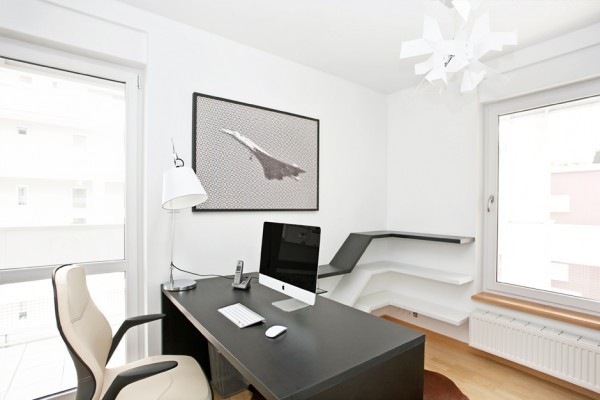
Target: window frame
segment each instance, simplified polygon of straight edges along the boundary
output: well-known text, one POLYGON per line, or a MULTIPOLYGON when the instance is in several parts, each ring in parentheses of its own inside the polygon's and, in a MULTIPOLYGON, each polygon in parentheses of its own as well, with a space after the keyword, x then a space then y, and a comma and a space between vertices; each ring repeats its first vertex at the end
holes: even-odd
POLYGON ((599 302, 591 300, 503 283, 497 282, 496 277, 497 260, 498 204, 501 200, 498 195, 499 129, 499 116, 567 102, 579 99, 600 95, 600 78, 595 78, 503 100, 484 105, 484 178, 483 232, 484 236, 483 251, 483 283, 484 291, 497 294, 561 308, 600 316, 599 307, 599 302))
MULTIPOLYGON (((71 52, 67 52, 9 38, 0 35, 0 57, 99 78, 125 83, 126 120, 125 149, 126 147, 125 232, 124 238, 125 244, 123 260, 107 261, 82 264, 88 275, 124 271, 126 278, 126 316, 134 316, 143 313, 143 299, 145 295, 142 244, 143 231, 142 172, 142 111, 143 99, 140 85, 141 71, 135 68, 88 57, 71 52)), ((51 278, 56 265, 0 270, 0 283, 17 283, 51 278)), ((146 329, 131 329, 126 338, 127 352, 126 357, 127 361, 133 361, 146 355, 146 329)))

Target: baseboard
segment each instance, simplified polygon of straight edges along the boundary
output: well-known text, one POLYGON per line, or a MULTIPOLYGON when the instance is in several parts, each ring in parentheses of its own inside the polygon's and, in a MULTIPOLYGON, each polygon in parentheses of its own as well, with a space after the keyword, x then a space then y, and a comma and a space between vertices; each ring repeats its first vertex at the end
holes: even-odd
POLYGON ((592 391, 554 377, 541 372, 513 362, 469 346, 468 344, 426 329, 396 318, 386 314, 380 315, 380 317, 389 321, 403 325, 415 330, 419 331, 428 336, 433 337, 463 351, 479 356, 528 374, 552 383, 582 395, 592 398, 598 398, 598 393, 592 391))

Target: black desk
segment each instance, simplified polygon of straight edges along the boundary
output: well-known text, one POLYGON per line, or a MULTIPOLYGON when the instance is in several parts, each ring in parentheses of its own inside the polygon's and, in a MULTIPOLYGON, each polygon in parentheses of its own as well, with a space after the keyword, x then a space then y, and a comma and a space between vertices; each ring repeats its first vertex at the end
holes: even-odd
POLYGON ((314 306, 287 313, 270 304, 288 297, 258 284, 254 279, 251 289, 247 291, 231 289, 231 280, 220 278, 199 280, 196 288, 186 292, 162 292, 162 310, 168 316, 163 320, 162 343, 164 354, 186 354, 195 357, 210 378, 208 346, 209 341, 266 399, 423 399, 424 335, 420 333, 319 296, 314 306), (217 309, 237 302, 242 303, 267 319, 267 323, 240 329, 219 313, 217 309), (288 326, 287 332, 274 339, 267 339, 263 332, 274 324, 288 326))

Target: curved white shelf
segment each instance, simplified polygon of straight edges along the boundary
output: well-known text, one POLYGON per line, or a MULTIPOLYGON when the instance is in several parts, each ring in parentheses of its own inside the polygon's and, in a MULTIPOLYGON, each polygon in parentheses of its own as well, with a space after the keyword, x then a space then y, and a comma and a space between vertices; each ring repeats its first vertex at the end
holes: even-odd
POLYGON ((455 309, 438 304, 432 303, 425 300, 401 295, 393 292, 385 290, 360 297, 353 307, 369 313, 372 311, 379 308, 390 305, 414 312, 438 320, 457 326, 461 325, 468 321, 469 317, 469 312, 455 309))
POLYGON ((373 275, 377 273, 392 272, 403 274, 456 285, 462 285, 473 281, 473 277, 465 274, 461 274, 453 272, 407 264, 387 261, 381 261, 363 265, 360 269, 373 271, 373 275))
POLYGON ((372 277, 379 274, 392 272, 455 285, 462 285, 473 281, 473 276, 435 269, 400 263, 387 261, 380 261, 356 266, 350 274, 346 274, 340 281, 329 298, 350 306, 354 304, 372 277))

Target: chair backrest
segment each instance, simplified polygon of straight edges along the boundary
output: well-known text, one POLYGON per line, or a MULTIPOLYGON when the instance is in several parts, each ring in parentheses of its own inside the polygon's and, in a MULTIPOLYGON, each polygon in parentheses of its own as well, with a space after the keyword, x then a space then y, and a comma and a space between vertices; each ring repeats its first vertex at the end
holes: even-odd
POLYGON ((57 267, 53 275, 53 284, 56 316, 58 329, 69 351, 75 365, 78 379, 77 400, 96 400, 100 398, 106 362, 112 339, 112 331, 108 322, 90 297, 87 285, 85 271, 81 266, 71 265, 57 267))

